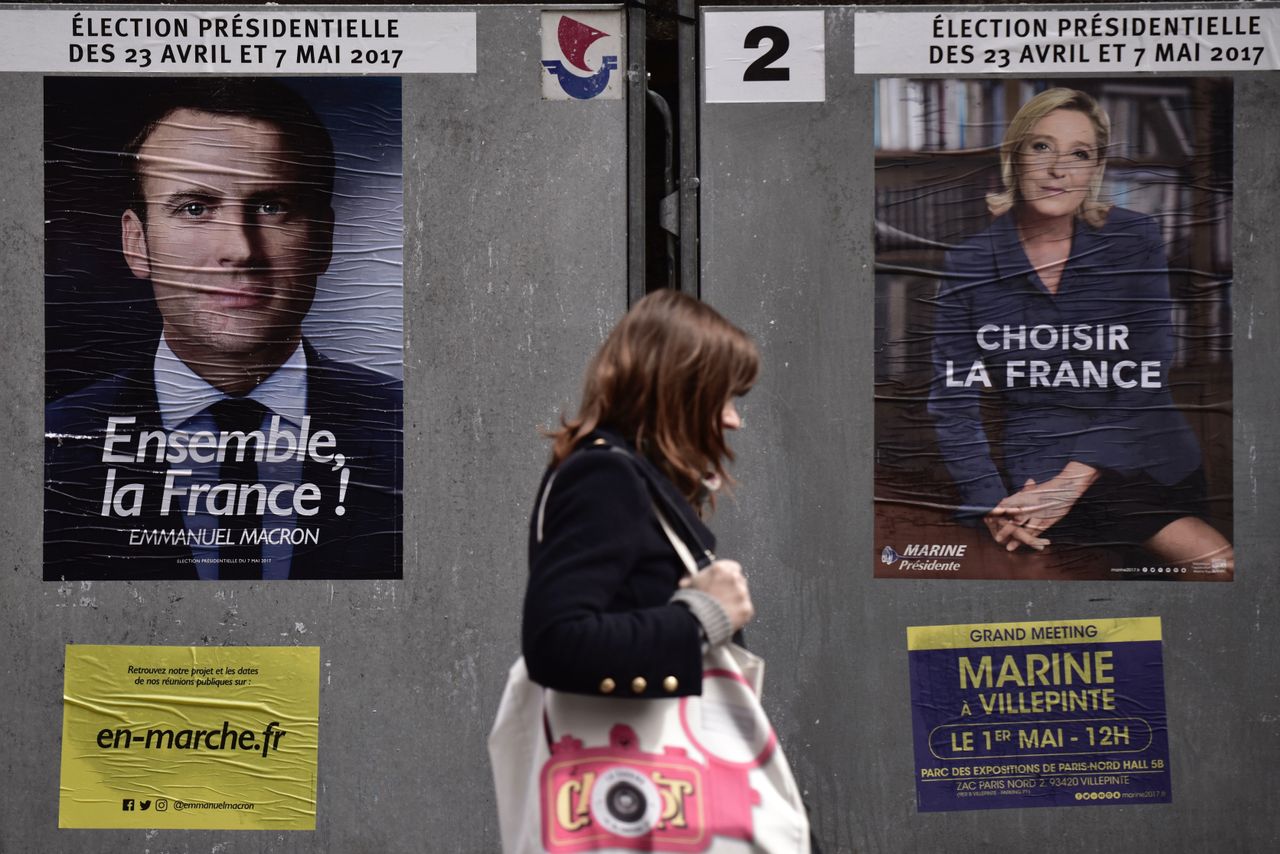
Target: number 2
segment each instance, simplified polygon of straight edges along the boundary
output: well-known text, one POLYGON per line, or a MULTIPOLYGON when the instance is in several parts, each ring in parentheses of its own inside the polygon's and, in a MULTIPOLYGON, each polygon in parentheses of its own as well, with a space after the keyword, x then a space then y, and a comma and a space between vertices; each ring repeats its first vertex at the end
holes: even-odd
POLYGON ((790 79, 790 67, 769 67, 776 61, 785 55, 789 47, 789 38, 786 32, 779 27, 766 25, 756 27, 748 32, 744 41, 744 49, 757 49, 763 40, 770 41, 770 49, 759 57, 748 66, 743 76, 744 82, 773 81, 786 81, 790 79))

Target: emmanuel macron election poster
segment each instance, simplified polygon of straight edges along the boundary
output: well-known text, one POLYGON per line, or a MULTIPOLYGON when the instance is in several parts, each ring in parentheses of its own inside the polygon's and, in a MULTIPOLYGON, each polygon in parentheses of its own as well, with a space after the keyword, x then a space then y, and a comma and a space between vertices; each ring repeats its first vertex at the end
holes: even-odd
POLYGON ((1037 79, 881 79, 876 81, 875 562, 877 578, 1139 579, 1225 581, 1232 579, 1232 82, 1229 78, 1112 77, 1037 79))
POLYGON ((403 214, 400 81, 389 77, 196 77, 45 77, 46 341, 45 579, 211 579, 400 578, 402 510, 403 214))

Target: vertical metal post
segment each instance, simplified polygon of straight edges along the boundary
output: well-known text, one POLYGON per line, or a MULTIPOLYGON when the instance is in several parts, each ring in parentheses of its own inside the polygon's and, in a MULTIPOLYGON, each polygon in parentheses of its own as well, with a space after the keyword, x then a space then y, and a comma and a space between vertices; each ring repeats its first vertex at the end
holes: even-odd
POLYGON ((628 307, 646 295, 646 114, 648 107, 647 63, 646 58, 647 18, 645 8, 638 4, 627 7, 626 30, 627 72, 627 195, 628 223, 627 251, 628 307))
POLYGON ((664 287, 677 287, 676 272, 678 263, 679 209, 680 194, 677 190, 675 172, 675 132, 672 115, 669 106, 663 97, 651 89, 648 94, 650 104, 662 122, 663 134, 663 172, 662 195, 659 203, 658 221, 665 243, 664 287))
POLYGON ((677 38, 679 103, 678 108, 680 219, 679 289, 694 297, 700 296, 698 173, 699 51, 698 3, 694 0, 678 0, 677 38))

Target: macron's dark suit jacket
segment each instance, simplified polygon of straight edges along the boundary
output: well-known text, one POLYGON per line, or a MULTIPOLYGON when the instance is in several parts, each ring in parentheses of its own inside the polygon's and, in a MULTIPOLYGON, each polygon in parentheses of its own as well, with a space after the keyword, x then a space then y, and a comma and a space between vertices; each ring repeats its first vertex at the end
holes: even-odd
MULTIPOLYGON (((166 579, 198 579, 187 545, 128 545, 130 529, 184 529, 183 518, 176 508, 161 517, 159 503, 166 463, 103 463, 103 442, 109 417, 135 417, 130 430, 163 430, 150 362, 146 363, 58 399, 46 407, 44 571, 45 580, 166 579), (108 469, 116 468, 116 484, 144 483, 146 499, 141 517, 102 516, 101 510, 108 469)), ((303 482, 316 483, 325 499, 317 516, 298 517, 298 528, 319 528, 319 543, 293 545, 289 578, 386 578, 401 577, 402 484, 402 392, 398 380, 321 356, 308 345, 308 395, 305 413, 311 417, 311 431, 330 430, 350 472, 343 515, 334 515, 340 472, 307 458, 303 466, 303 482)))

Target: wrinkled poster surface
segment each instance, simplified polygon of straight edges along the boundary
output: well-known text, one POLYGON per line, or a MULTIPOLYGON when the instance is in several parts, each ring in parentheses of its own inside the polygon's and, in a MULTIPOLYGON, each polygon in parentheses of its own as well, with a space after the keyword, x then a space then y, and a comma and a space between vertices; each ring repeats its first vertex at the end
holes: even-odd
POLYGON ((402 471, 402 199, 400 82, 393 78, 46 78, 46 332, 45 580, 393 578, 401 577, 402 471))
POLYGON ((875 575, 899 578, 1143 579, 1224 581, 1232 579, 1232 84, 1230 79, 1114 78, 1067 79, 881 79, 876 83, 876 396, 875 575))

